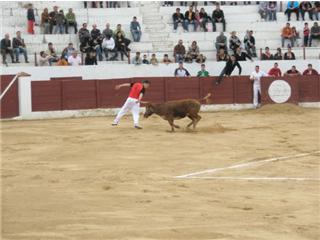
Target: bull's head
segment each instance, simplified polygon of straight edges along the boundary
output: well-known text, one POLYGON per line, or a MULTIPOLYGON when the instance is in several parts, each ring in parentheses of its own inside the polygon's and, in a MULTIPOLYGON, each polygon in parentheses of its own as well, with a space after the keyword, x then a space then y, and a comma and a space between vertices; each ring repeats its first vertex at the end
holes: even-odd
POLYGON ((151 103, 147 103, 145 109, 146 107, 146 110, 144 114, 144 118, 148 118, 150 116, 155 113, 155 108, 151 103))

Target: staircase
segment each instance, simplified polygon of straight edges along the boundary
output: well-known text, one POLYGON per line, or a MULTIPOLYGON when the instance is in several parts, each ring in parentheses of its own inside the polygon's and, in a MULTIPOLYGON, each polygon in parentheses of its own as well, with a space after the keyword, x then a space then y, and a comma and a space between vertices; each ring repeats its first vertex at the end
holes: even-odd
POLYGON ((152 43, 153 47, 153 53, 160 52, 173 52, 173 41, 168 41, 170 31, 163 20, 162 16, 160 12, 160 6, 161 2, 157 1, 148 1, 146 2, 142 2, 143 5, 139 8, 143 18, 143 24, 145 27, 145 32, 149 34, 149 38, 152 43))

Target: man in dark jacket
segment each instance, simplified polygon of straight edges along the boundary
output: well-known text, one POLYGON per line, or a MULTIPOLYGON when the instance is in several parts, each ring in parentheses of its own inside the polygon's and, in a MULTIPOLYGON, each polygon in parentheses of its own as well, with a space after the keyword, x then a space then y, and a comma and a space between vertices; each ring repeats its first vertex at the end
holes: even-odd
POLYGON ((22 39, 20 31, 17 31, 16 36, 17 37, 13 38, 13 44, 12 42, 13 48, 13 50, 15 54, 16 58, 16 62, 19 63, 19 55, 22 53, 24 56, 25 62, 28 63, 29 63, 28 60, 27 52, 25 42, 24 44, 24 39, 22 39))
POLYGON ((213 11, 212 16, 213 31, 215 32, 216 30, 216 23, 222 23, 223 25, 223 30, 225 33, 226 29, 226 24, 224 14, 222 10, 220 9, 220 5, 218 2, 216 5, 216 9, 213 11))
POLYGON ((188 11, 185 12, 185 25, 187 32, 188 30, 189 23, 190 25, 191 23, 194 27, 194 31, 196 31, 195 13, 193 10, 193 6, 190 6, 188 11))
POLYGON ((226 76, 230 76, 235 68, 236 66, 239 70, 239 75, 241 75, 241 73, 242 69, 240 65, 236 59, 235 56, 232 55, 228 61, 227 60, 226 65, 220 74, 218 80, 214 83, 217 85, 219 85, 222 81, 224 75, 226 76))
POLYGON ((15 63, 14 58, 13 51, 10 38, 9 35, 10 34, 5 34, 5 38, 1 40, 1 52, 3 64, 7 65, 6 58, 6 54, 9 54, 12 60, 12 63, 15 63))
POLYGON ((246 53, 242 51, 241 47, 238 47, 236 50, 235 57, 237 62, 238 61, 246 61, 247 59, 247 58, 251 60, 252 61, 254 60, 246 53))
POLYGON ((50 28, 49 30, 51 35, 53 33, 53 29, 56 25, 56 15, 58 15, 58 8, 59 7, 55 6, 53 7, 53 11, 49 13, 49 19, 50 28))
POLYGON ((180 12, 180 8, 177 8, 175 13, 174 13, 172 17, 174 26, 174 31, 176 31, 179 23, 183 24, 182 25, 184 30, 187 31, 187 29, 185 23, 183 14, 180 12))

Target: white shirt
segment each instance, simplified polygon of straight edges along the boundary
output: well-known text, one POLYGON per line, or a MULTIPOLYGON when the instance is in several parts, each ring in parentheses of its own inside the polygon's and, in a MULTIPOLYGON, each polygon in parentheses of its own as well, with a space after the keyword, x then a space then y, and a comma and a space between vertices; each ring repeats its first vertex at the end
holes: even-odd
POLYGON ((260 85, 260 81, 261 77, 269 76, 268 75, 268 74, 262 71, 257 72, 255 71, 251 73, 250 78, 250 79, 254 81, 254 84, 260 85))
POLYGON ((113 50, 115 47, 115 42, 113 38, 111 37, 108 41, 107 38, 104 38, 103 42, 102 43, 102 48, 105 49, 105 48, 108 49, 113 50))
POLYGON ((75 59, 72 55, 68 57, 68 61, 69 65, 73 66, 77 66, 81 65, 81 57, 79 56, 78 55, 75 59))

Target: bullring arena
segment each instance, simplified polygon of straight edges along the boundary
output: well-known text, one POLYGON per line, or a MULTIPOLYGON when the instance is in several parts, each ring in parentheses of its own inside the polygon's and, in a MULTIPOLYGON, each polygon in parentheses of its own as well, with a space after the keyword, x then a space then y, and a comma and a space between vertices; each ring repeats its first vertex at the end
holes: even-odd
MULTIPOLYGON (((266 73, 277 61, 283 73, 295 65, 302 74, 310 63, 315 71, 320 71, 319 46, 304 47, 300 45, 293 48, 298 59, 261 61, 259 56, 250 61, 239 61, 243 71, 239 77, 236 70, 219 84, 215 84, 226 62, 216 62, 213 45, 218 32, 210 32, 184 32, 181 26, 173 33, 169 14, 179 6, 183 11, 188 8, 175 1, 173 6, 164 6, 159 2, 121 2, 118 8, 103 8, 80 2, 32 2, 33 8, 40 12, 46 7, 50 8, 57 5, 65 9, 72 7, 80 22, 96 23, 103 30, 106 16, 112 27, 120 20, 128 37, 132 40, 128 26, 122 22, 137 15, 143 30, 141 41, 131 43, 131 57, 138 51, 149 56, 153 51, 160 57, 174 47, 169 41, 185 38, 186 46, 195 36, 208 58, 205 64, 210 76, 196 76, 201 66, 197 63, 183 63, 192 76, 186 77, 172 76, 179 63, 151 65, 132 64, 130 60, 111 62, 104 59, 94 66, 39 66, 39 48, 48 45, 42 41, 46 39, 57 45, 58 54, 69 40, 78 48, 79 42, 77 34, 43 34, 37 25, 34 34, 28 34, 24 17, 27 9, 20 2, 2 3, 3 33, 21 30, 29 47, 29 63, 2 65, 0 74, 1 112, 1 240, 96 240, 101 239, 144 240, 315 240, 319 239, 320 211, 319 192, 320 188, 320 78, 319 74, 268 76, 261 77, 260 106, 253 106, 253 82, 249 79, 257 64, 266 73), (173 122, 181 127, 173 132, 167 121, 156 115, 144 118, 146 102, 160 104, 183 99, 201 99, 211 93, 207 102, 203 100, 200 111, 201 119, 195 129, 186 128, 191 119, 184 118, 173 122), (148 79, 150 86, 146 90, 141 103, 139 125, 144 129, 134 129, 131 114, 125 115, 116 127, 111 125, 134 85, 116 90, 118 84, 138 83, 148 79), (153 22, 161 15, 163 29, 153 22)), ((236 6, 227 2, 222 8, 225 12, 227 24, 226 34, 233 30, 241 31, 252 27, 257 38, 257 49, 269 42, 271 49, 282 43, 275 36, 287 20, 283 13, 287 2, 279 2, 276 22, 262 21, 257 13, 259 6, 253 2, 249 5, 239 2, 236 6)), ((214 7, 212 3, 197 2, 211 12, 214 7)), ((296 21, 294 13, 291 22, 300 27, 304 22, 296 21)), ((313 24, 306 14, 306 21, 313 24)), ((222 29, 220 22, 216 28, 222 29)))

